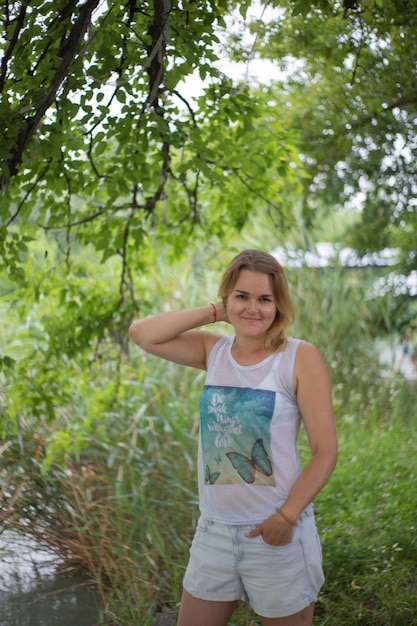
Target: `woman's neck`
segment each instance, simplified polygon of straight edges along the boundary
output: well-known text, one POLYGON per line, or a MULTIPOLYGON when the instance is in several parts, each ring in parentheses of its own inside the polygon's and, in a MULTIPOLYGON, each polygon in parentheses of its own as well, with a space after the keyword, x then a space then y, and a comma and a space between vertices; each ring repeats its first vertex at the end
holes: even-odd
POLYGON ((235 338, 231 351, 233 358, 241 365, 253 365, 260 362, 272 354, 273 350, 269 348, 265 348, 263 344, 258 341, 243 341, 235 338))

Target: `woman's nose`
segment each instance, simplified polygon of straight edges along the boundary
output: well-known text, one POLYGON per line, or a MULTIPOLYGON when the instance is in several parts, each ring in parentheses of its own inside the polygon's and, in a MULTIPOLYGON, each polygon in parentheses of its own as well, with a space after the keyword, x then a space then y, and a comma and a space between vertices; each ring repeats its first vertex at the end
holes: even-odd
POLYGON ((247 307, 249 311, 256 311, 258 308, 258 303, 256 299, 249 299, 247 303, 247 307))

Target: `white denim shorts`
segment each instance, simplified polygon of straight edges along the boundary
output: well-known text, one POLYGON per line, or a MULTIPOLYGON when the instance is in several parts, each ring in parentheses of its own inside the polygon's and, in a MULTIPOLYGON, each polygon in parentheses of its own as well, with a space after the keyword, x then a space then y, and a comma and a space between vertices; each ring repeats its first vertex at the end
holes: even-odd
POLYGON ((258 616, 271 618, 288 616, 294 614, 316 601, 319 592, 324 582, 321 547, 316 528, 313 510, 311 509, 302 514, 294 529, 293 538, 290 544, 278 547, 266 544, 261 535, 254 538, 246 538, 243 534, 256 525, 228 525, 215 522, 200 517, 190 551, 190 559, 183 581, 184 589, 194 597, 206 600, 219 601, 246 600, 258 616))

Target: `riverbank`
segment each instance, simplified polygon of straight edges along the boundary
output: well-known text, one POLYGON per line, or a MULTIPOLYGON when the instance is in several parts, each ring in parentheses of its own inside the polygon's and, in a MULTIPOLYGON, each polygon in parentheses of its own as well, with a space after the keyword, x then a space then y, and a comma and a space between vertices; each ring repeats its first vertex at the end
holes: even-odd
POLYGON ((58 557, 51 551, 37 544, 32 539, 7 531, 0 535, 0 626, 96 626, 99 619, 99 602, 94 585, 90 578, 72 570, 65 570, 61 565, 58 557))

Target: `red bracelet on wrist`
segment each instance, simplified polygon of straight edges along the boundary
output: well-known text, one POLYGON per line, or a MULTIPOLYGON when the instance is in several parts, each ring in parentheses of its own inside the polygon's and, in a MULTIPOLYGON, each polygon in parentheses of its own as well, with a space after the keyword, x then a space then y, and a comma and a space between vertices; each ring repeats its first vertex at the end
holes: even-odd
POLYGON ((217 320, 217 313, 215 305, 212 303, 209 304, 212 306, 213 310, 213 322, 211 323, 215 323, 217 320))
POLYGON ((276 513, 282 517, 288 524, 292 526, 292 527, 296 525, 296 522, 292 521, 281 509, 276 509, 276 513))

